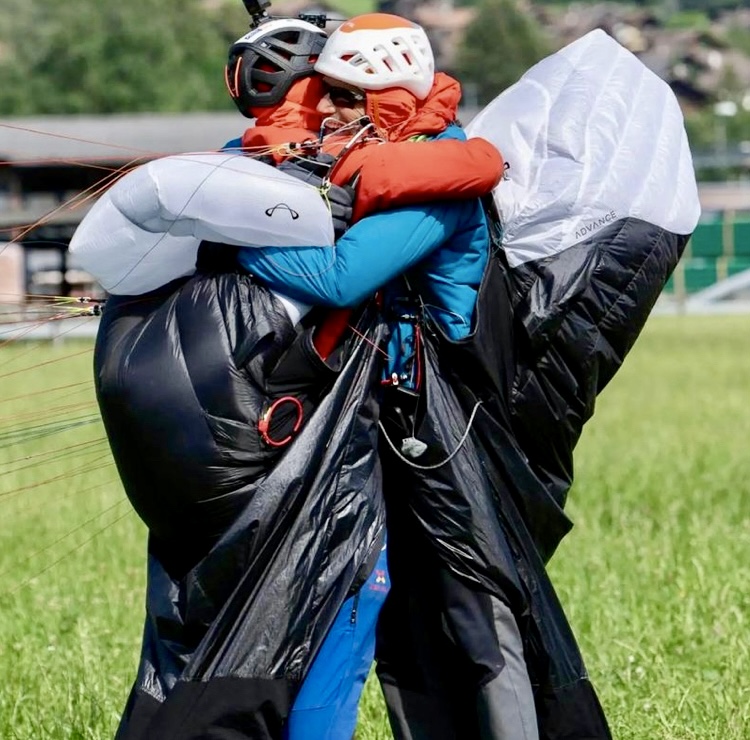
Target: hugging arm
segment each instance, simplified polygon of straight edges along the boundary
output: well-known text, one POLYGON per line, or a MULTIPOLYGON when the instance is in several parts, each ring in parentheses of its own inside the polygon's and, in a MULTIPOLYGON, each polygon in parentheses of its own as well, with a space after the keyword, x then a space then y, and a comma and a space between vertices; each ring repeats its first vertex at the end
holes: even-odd
POLYGON ((503 157, 492 144, 481 138, 465 140, 447 137, 421 142, 406 141, 368 148, 359 172, 354 213, 354 221, 370 213, 398 206, 437 201, 472 199, 488 194, 500 181, 504 168, 503 157))
POLYGON ((331 247, 240 248, 239 261, 243 267, 270 288, 304 303, 337 307, 356 306, 392 279, 409 269, 456 235, 467 228, 476 212, 476 201, 459 202, 398 209, 373 215, 356 224, 331 247))

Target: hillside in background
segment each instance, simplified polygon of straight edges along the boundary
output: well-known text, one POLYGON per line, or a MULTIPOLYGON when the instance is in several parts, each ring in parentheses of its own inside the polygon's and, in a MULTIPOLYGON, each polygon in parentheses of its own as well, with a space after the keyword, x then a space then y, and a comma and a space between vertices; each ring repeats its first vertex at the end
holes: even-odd
POLYGON ((396 0, 380 3, 380 8, 413 18, 429 29, 440 67, 456 74, 464 85, 465 95, 482 105, 515 80, 537 60, 594 29, 604 29, 670 85, 681 103, 693 149, 700 153, 702 176, 707 179, 718 179, 750 173, 750 10, 736 0, 669 0, 651 3, 579 2, 573 3, 520 0, 479 0, 471 2, 396 0))
MULTIPOLYGON (((533 62, 595 28, 603 28, 670 84, 682 104, 693 148, 734 160, 750 146, 750 64, 750 10, 735 0, 668 0, 636 3, 588 2, 567 3, 548 0, 465 0, 461 2, 400 0, 329 0, 325 2, 278 0, 270 8, 275 15, 322 11, 339 18, 376 9, 402 14, 421 23, 431 36, 439 68, 453 73, 462 81, 467 106, 481 106, 517 79, 533 62)), ((249 20, 241 0, 161 0, 155 13, 153 0, 130 0, 126 3, 104 3, 94 0, 60 3, 53 0, 3 0, 4 11, 0 16, 0 110, 5 115, 88 114, 233 110, 222 79, 228 45, 247 30, 249 20)))

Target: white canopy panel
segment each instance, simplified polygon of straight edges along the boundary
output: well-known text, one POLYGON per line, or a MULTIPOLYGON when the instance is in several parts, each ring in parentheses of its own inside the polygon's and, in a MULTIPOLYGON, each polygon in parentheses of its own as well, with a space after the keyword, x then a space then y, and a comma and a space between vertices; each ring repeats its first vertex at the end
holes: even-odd
POLYGON ((499 95, 466 127, 469 135, 485 138, 494 143, 510 165, 506 177, 493 192, 504 226, 504 243, 511 267, 548 256, 592 237, 602 227, 625 218, 638 218, 677 234, 691 234, 701 214, 693 166, 680 107, 669 86, 610 36, 597 29, 533 66, 518 82, 499 95))
POLYGON ((251 157, 224 153, 203 153, 171 156, 152 161, 129 172, 105 193, 81 222, 70 243, 70 252, 76 256, 81 267, 93 275, 107 291, 114 294, 137 295, 153 290, 177 278, 193 274, 199 245, 204 240, 239 246, 333 246, 334 238, 331 217, 323 199, 315 188, 251 157))

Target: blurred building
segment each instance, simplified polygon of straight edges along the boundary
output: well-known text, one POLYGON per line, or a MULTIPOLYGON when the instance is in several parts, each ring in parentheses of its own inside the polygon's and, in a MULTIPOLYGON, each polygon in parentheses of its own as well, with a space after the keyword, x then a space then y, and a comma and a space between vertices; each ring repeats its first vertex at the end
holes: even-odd
POLYGON ((248 122, 236 112, 227 113, 147 114, 99 116, 56 116, 0 119, 0 243, 12 241, 21 248, 20 254, 10 245, 0 248, 0 256, 15 255, 0 263, 0 269, 19 274, 19 259, 23 295, 75 295, 97 293, 98 287, 70 259, 66 249, 78 223, 103 189, 125 171, 150 159, 176 153, 217 149, 243 131, 248 122))
POLYGON ((23 248, 17 244, 0 241, 0 295, 3 301, 21 301, 25 293, 23 248))
POLYGON ((476 8, 471 6, 457 6, 450 0, 429 0, 425 2, 417 2, 413 0, 386 0, 378 4, 378 9, 383 12, 393 13, 410 19, 421 25, 429 36, 433 49, 437 68, 448 73, 454 72, 456 56, 466 29, 476 15, 476 8))

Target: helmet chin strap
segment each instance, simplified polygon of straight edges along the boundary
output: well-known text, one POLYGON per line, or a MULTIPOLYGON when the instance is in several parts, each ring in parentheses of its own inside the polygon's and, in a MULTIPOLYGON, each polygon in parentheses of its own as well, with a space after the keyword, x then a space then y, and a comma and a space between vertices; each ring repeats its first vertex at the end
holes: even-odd
MULTIPOLYGON (((331 164, 328 175, 326 179, 330 182, 331 176, 338 165, 355 146, 355 145, 368 138, 368 134, 373 134, 380 139, 377 130, 367 115, 362 117, 350 123, 343 125, 334 132, 338 137, 347 129, 354 130, 355 132, 338 153, 331 164)), ((320 141, 322 144, 322 136, 320 141)), ((323 184, 325 185, 325 179, 323 184)))
POLYGON ((321 124, 319 135, 320 143, 326 135, 334 133, 341 134, 349 130, 353 132, 355 138, 359 138, 359 135, 363 130, 371 125, 371 121, 368 115, 365 115, 353 121, 346 123, 332 116, 324 118, 321 124))

